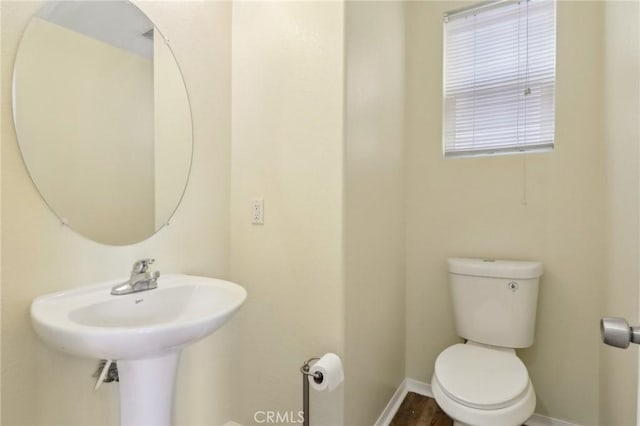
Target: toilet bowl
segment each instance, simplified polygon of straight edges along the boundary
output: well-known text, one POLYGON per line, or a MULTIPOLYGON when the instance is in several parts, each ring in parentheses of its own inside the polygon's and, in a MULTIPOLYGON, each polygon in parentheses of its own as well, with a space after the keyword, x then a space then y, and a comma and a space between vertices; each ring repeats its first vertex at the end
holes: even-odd
POLYGON ((436 360, 431 384, 434 397, 439 406, 458 424, 477 426, 520 426, 533 414, 536 404, 536 395, 526 367, 516 355, 515 348, 525 348, 533 345, 539 281, 542 271, 541 262, 450 258, 448 262, 450 283, 457 334, 467 341, 463 344, 455 344, 442 351, 436 360))
POLYGON ((516 355, 513 349, 493 347, 472 342, 465 344, 456 344, 446 349, 437 358, 431 384, 434 397, 442 409, 459 424, 478 426, 510 426, 521 425, 533 414, 536 403, 535 393, 525 366, 516 355))

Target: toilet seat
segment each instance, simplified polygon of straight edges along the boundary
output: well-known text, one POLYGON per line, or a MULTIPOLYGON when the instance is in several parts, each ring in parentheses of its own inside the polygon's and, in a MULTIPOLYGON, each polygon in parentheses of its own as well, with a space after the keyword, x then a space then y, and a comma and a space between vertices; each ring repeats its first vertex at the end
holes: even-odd
POLYGON ((514 426, 521 425, 533 414, 536 404, 536 396, 525 366, 517 357, 513 349, 488 346, 470 341, 466 344, 458 344, 445 349, 439 356, 436 362, 431 384, 434 398, 443 411, 459 423, 476 426, 514 426))
POLYGON ((433 396, 437 403, 446 414, 459 423, 466 425, 479 426, 518 426, 522 425, 530 418, 534 411, 536 404, 536 397, 532 384, 528 389, 521 399, 514 402, 513 405, 499 409, 492 410, 472 408, 459 403, 446 395, 439 384, 437 379, 434 374, 431 384, 433 396))
POLYGON ((440 385, 442 392, 455 401, 468 407, 485 410, 494 410, 510 406, 525 395, 530 385, 527 369, 512 349, 492 347, 470 342, 466 344, 456 344, 444 350, 438 357, 436 361, 434 374, 440 385))

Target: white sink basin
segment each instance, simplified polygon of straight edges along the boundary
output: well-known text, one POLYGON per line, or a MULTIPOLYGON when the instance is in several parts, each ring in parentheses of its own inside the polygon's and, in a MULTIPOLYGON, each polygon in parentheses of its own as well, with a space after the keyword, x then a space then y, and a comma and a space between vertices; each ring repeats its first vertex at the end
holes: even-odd
POLYGON ((171 424, 173 394, 180 349, 210 334, 223 325, 239 308, 246 299, 246 291, 238 285, 224 280, 186 275, 168 275, 159 277, 156 289, 124 295, 110 295, 111 288, 125 280, 114 281, 36 297, 31 306, 31 317, 36 332, 46 343, 66 353, 88 358, 117 360, 120 379, 121 425, 127 426, 150 425, 158 426, 171 424))
POLYGON ((139 359, 153 357, 175 351, 208 335, 223 325, 243 303, 247 293, 242 287, 230 282, 211 278, 183 275, 168 275, 159 277, 157 289, 117 296, 109 294, 111 287, 124 280, 116 281, 45 295, 35 299, 31 307, 31 315, 36 332, 45 342, 64 352, 83 357, 102 359, 139 359))

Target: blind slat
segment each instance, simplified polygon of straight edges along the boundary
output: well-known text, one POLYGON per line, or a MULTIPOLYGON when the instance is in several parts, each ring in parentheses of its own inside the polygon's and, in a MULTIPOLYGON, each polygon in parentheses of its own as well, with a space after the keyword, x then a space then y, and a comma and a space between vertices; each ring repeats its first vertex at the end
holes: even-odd
POLYGON ((446 17, 444 25, 445 42, 444 63, 444 151, 446 156, 454 156, 525 151, 552 148, 554 144, 555 118, 555 50, 556 24, 554 0, 524 0, 519 3, 507 2, 499 6, 464 15, 446 17))

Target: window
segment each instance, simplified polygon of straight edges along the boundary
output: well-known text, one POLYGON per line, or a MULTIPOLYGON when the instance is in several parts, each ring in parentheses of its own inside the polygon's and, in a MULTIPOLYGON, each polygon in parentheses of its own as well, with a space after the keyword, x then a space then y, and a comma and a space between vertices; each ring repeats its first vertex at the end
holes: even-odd
POLYGON ((534 0, 508 1, 502 0, 445 13, 444 18, 444 103, 443 144, 446 157, 548 150, 554 147, 555 70, 556 30, 554 0, 534 0))

